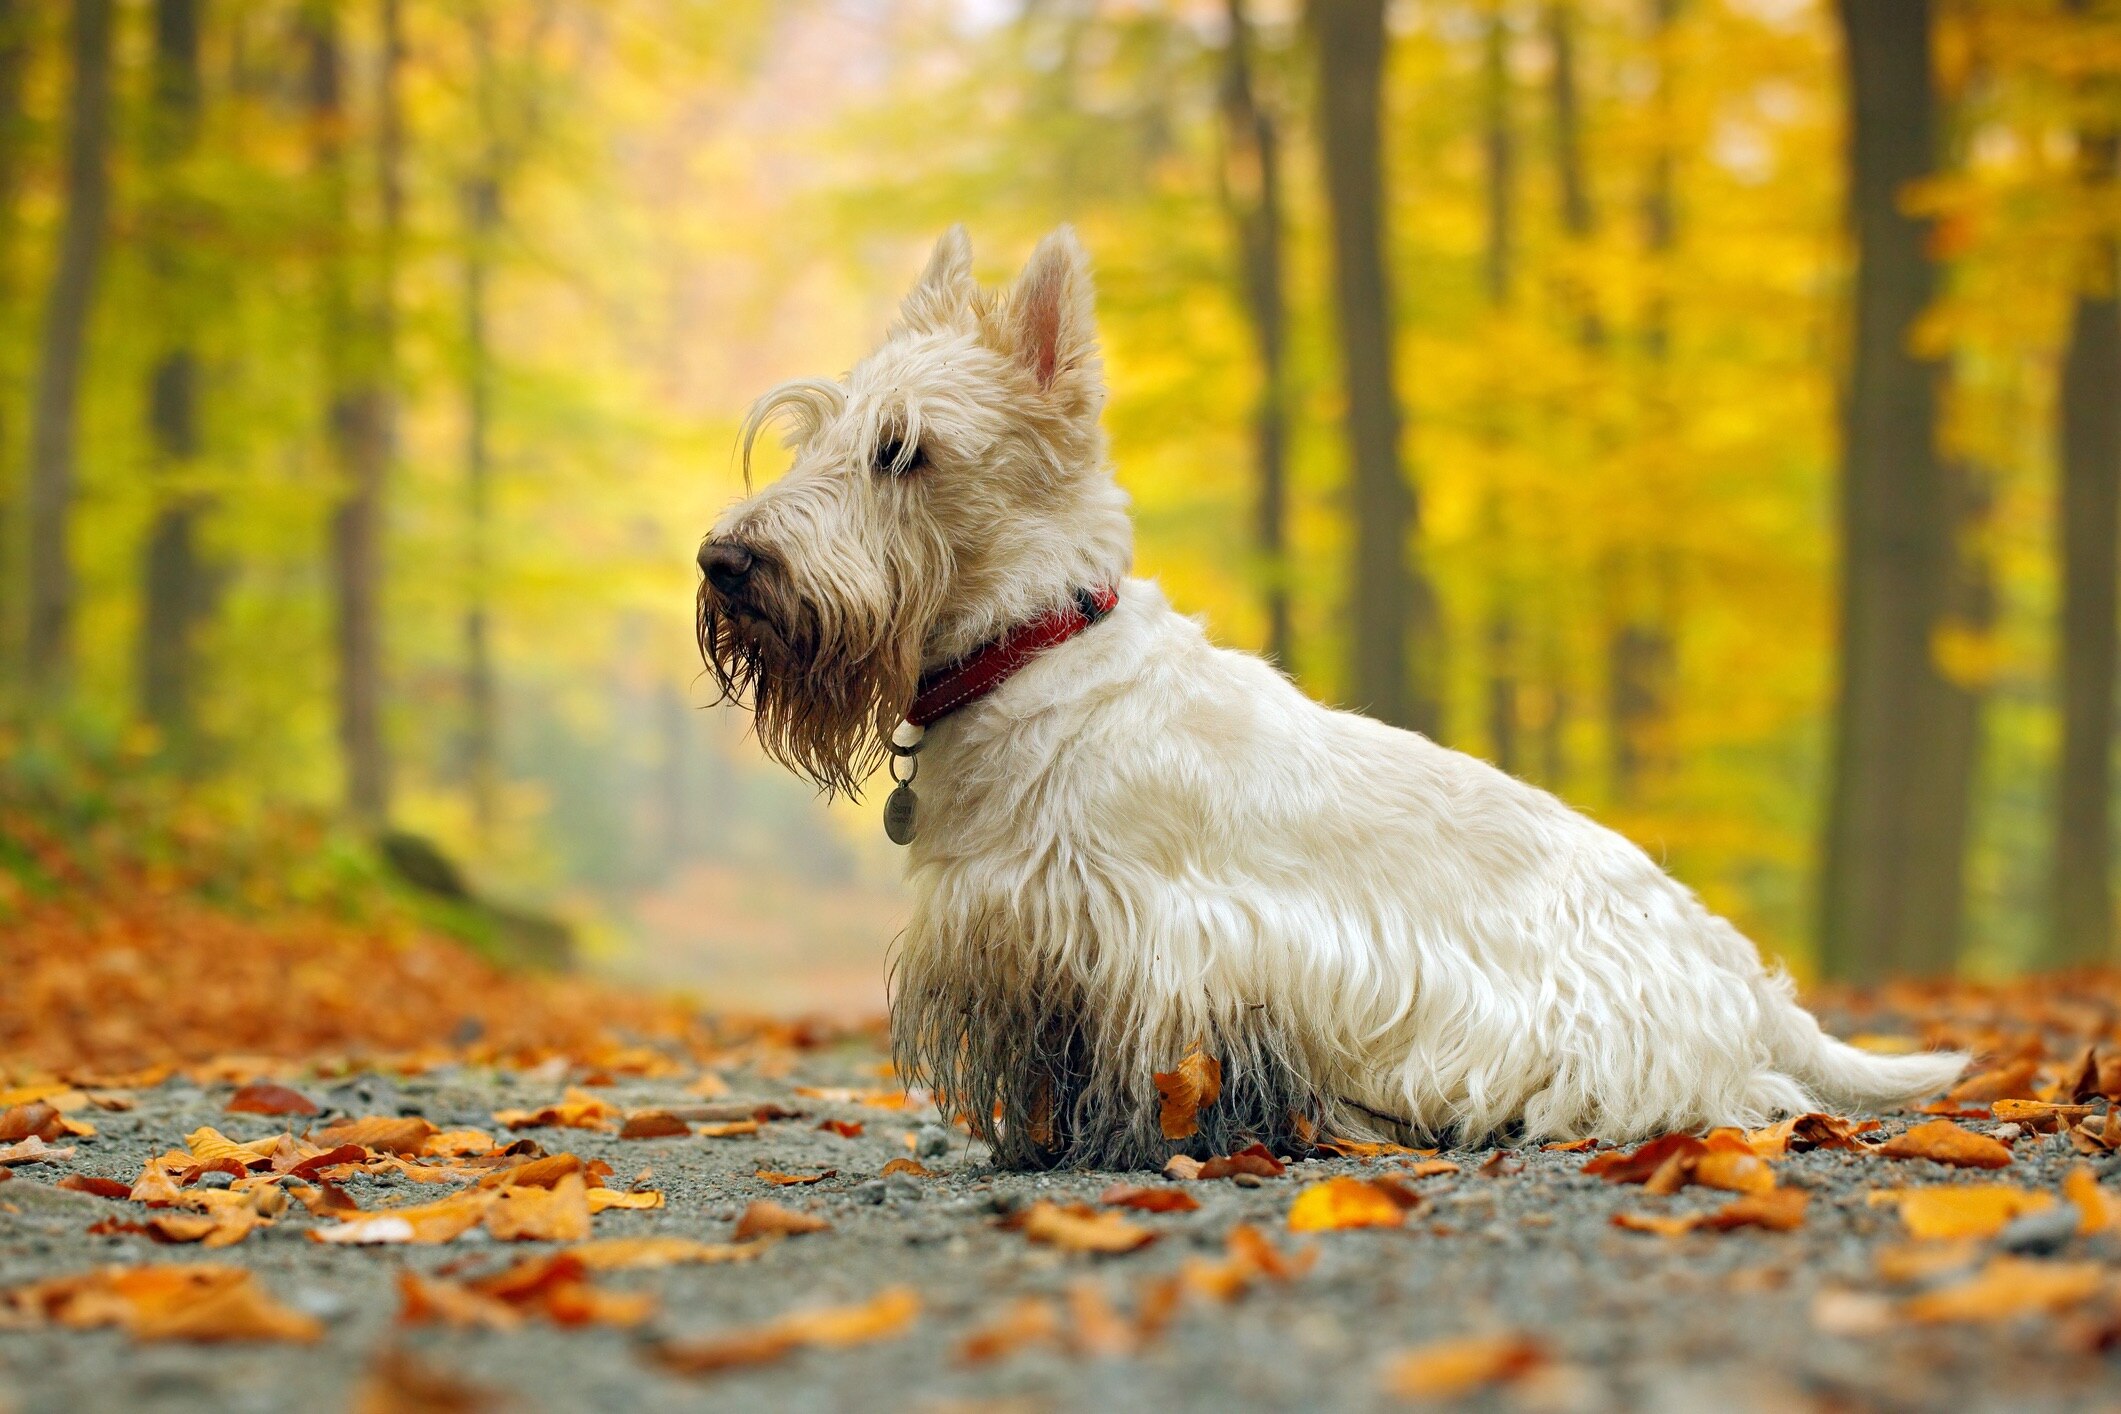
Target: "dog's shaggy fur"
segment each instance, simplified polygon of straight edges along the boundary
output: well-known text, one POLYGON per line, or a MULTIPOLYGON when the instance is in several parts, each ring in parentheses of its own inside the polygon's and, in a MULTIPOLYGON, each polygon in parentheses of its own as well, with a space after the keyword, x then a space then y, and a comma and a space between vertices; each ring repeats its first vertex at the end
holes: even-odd
POLYGON ((1822 1104, 1896 1104, 1944 1087, 1964 1066, 1960 1055, 1872 1056, 1828 1038, 1751 944, 1627 841, 1537 789, 1417 735, 1314 703, 1262 659, 1217 647, 1150 582, 1130 578, 1132 528, 1098 428, 1104 395, 1086 258, 1067 230, 1049 237, 1005 296, 976 287, 962 231, 945 235, 884 345, 841 382, 803 381, 766 395, 746 431, 745 448, 775 413, 794 412, 791 472, 723 516, 707 546, 743 546, 754 562, 742 581, 701 586, 700 647, 724 689, 750 700, 765 749, 830 790, 851 790, 870 769, 920 676, 1094 584, 1121 587, 1114 614, 928 731, 919 759, 914 915, 895 964, 891 1025, 901 1074, 931 1088, 1012 1166, 1161 1164, 1173 1151, 1224 1152, 1250 1137, 1290 1146, 1318 1134, 1365 1138, 1632 1138, 1713 1124, 1753 1125, 1822 1104), (1153 1079, 1197 1044, 1223 1063, 1225 1087, 1187 1143, 1163 1138, 1153 1079))

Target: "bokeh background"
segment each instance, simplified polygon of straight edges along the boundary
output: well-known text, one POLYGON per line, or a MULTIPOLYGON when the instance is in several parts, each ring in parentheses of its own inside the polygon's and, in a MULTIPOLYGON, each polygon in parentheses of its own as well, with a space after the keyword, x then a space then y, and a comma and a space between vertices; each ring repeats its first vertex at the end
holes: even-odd
POLYGON ((599 968, 781 1011, 871 1011, 904 901, 871 801, 826 803, 767 764, 702 681, 690 633, 696 540, 739 486, 734 435, 747 400, 783 377, 844 370, 876 339, 940 229, 966 222, 985 278, 1005 280, 1045 229, 1073 221, 1097 261, 1115 468, 1139 510, 1139 564, 1225 643, 1272 652, 1311 693, 1418 726, 1560 793, 1636 839, 1804 976, 2016 969, 2107 954, 2121 343, 2114 299, 2121 11, 2102 0, 1723 0, 0 0, 0 675, 9 820, 1 915, 56 879, 26 839, 116 839, 202 889, 233 851, 268 849, 319 896, 374 871, 566 920, 576 956, 599 968))

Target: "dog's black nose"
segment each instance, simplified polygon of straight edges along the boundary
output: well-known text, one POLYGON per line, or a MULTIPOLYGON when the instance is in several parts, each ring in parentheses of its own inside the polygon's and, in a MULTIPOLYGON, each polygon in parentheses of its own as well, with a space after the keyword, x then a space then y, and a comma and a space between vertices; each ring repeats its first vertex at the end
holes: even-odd
POLYGON ((709 584, 723 596, 733 596, 743 588, 755 565, 755 556, 741 545, 726 541, 710 541, 703 544, 698 555, 698 563, 709 584))

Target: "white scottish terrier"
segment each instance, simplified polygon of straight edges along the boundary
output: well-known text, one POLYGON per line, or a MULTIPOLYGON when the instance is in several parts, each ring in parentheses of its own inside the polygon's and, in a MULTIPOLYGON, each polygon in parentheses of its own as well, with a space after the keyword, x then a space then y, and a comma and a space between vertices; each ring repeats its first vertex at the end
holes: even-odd
POLYGON ((1315 1134, 1363 1139, 1630 1139, 1715 1124, 1751 1125, 1816 1107, 1897 1105, 1945 1087, 1964 1067, 1958 1054, 1877 1057, 1827 1037, 1751 943, 1631 844, 1542 791, 1416 734, 1315 703, 1261 658, 1216 646, 1149 581, 1133 579, 1129 507, 1106 462, 1091 275, 1071 231, 1049 235, 1006 293, 977 286, 964 233, 945 234, 882 346, 842 380, 798 380, 767 393, 746 426, 745 455, 768 420, 790 416, 791 470, 724 514, 701 549, 700 648, 725 692, 749 704, 764 749, 829 791, 852 792, 893 751, 892 835, 909 839, 914 911, 894 966, 891 1026, 901 1075, 930 1088, 1011 1166, 1158 1166, 1175 1151, 1226 1152, 1249 1138, 1296 1147, 1315 1134), (1154 1080, 1197 1046, 1222 1064, 1223 1086, 1185 1142, 1165 1138, 1154 1080))

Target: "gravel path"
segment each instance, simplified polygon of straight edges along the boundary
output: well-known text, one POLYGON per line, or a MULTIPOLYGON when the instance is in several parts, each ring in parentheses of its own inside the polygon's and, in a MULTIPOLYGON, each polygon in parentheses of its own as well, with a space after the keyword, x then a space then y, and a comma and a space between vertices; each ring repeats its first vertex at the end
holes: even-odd
MULTIPOLYGON (((1286 1215, 1298 1190, 1333 1174, 1407 1173, 1404 1159, 1306 1161, 1271 1179, 1185 1183, 1198 1211, 1125 1214, 1159 1238, 1134 1253, 1097 1256, 1034 1243, 1002 1221, 1040 1199, 1093 1201, 1115 1179, 1165 1186, 1153 1175, 994 1173, 965 1137, 921 1115, 797 1094, 797 1086, 873 1086, 877 1056, 845 1049, 803 1055, 789 1074, 727 1073, 733 1097, 800 1110, 748 1137, 629 1140, 583 1129, 530 1131, 547 1150, 609 1161, 621 1187, 645 1167, 667 1198, 662 1210, 599 1214, 597 1237, 668 1234, 726 1243, 743 1206, 762 1197, 828 1218, 830 1230, 783 1239, 752 1262, 608 1273, 598 1285, 658 1296, 658 1314, 637 1327, 527 1325, 502 1333, 399 1324, 399 1272, 478 1274, 540 1249, 469 1235, 442 1246, 337 1247, 306 1238, 325 1222, 295 1206, 273 1226, 219 1252, 86 1231, 98 1219, 146 1210, 51 1186, 69 1171, 132 1181, 145 1161, 207 1124, 242 1142, 281 1131, 285 1121, 223 1112, 231 1089, 174 1081, 136 1094, 134 1110, 92 1115, 101 1132, 64 1164, 22 1165, 0 1189, 0 1288, 111 1263, 230 1261, 254 1269, 276 1298, 325 1322, 318 1344, 141 1342, 113 1330, 0 1329, 0 1411, 411 1408, 403 1374, 385 1397, 377 1368, 390 1362, 486 1392, 493 1407, 552 1411, 720 1407, 804 1410, 1397 1408, 1385 1385, 1395 1353, 1448 1338, 1523 1332, 1546 1353, 1513 1383, 1474 1390, 1466 1407, 1572 1410, 2121 1408, 2121 1371, 2092 1349, 2116 1308, 2108 1292, 2066 1314, 1936 1327, 1895 1320, 1890 1303, 1918 1287, 1883 1282, 1877 1253, 1906 1245, 1897 1214, 1867 1197, 1877 1187, 1999 1181, 2052 1191, 2078 1159, 2061 1139, 2024 1135, 2009 1168, 1989 1175, 1836 1150, 1793 1155, 1774 1166, 1779 1181, 1812 1194, 1802 1228, 1660 1236, 1613 1227, 1616 1212, 1707 1213, 1731 1196, 1694 1187, 1664 1198, 1581 1174, 1585 1154, 1522 1150, 1483 1173, 1492 1152, 1447 1155, 1461 1170, 1412 1180, 1426 1199, 1401 1228, 1291 1234, 1286 1215), (903 1334, 847 1347, 807 1349, 707 1376, 671 1373, 653 1357, 658 1343, 728 1331, 812 1307, 863 1303, 896 1286, 917 1292, 921 1314, 903 1334), (1124 1355, 1084 1352, 1070 1305, 1090 1283, 1129 1328, 1163 1275, 1220 1261, 1235 1226, 1253 1224, 1282 1252, 1315 1245, 1316 1267, 1291 1281, 1262 1280, 1234 1300, 1190 1296, 1160 1334, 1124 1355), (1053 1296, 1061 1333, 968 1365, 962 1343, 1025 1297, 1053 1296), (909 1155, 908 1135, 935 1177, 877 1176, 889 1160, 909 1155), (836 1171, 811 1187, 773 1187, 755 1173, 836 1171), (817 1127, 833 1118, 864 1126, 850 1139, 817 1127)), ((440 1126, 493 1128, 495 1109, 553 1103, 558 1079, 455 1069, 397 1081, 380 1075, 298 1085, 335 1114, 419 1114, 440 1126)), ((2011 1245, 2044 1262, 2115 1264, 2121 1237, 2083 1236, 2028 1220, 1966 1253, 1976 1263, 2011 1245)), ((595 1091, 626 1109, 700 1103, 679 1080, 624 1082, 595 1091)), ((362 1209, 435 1199, 448 1189, 362 1175, 345 1186, 362 1209)), ((1930 1285, 1964 1280, 1966 1265, 1949 1263, 1930 1285)))

